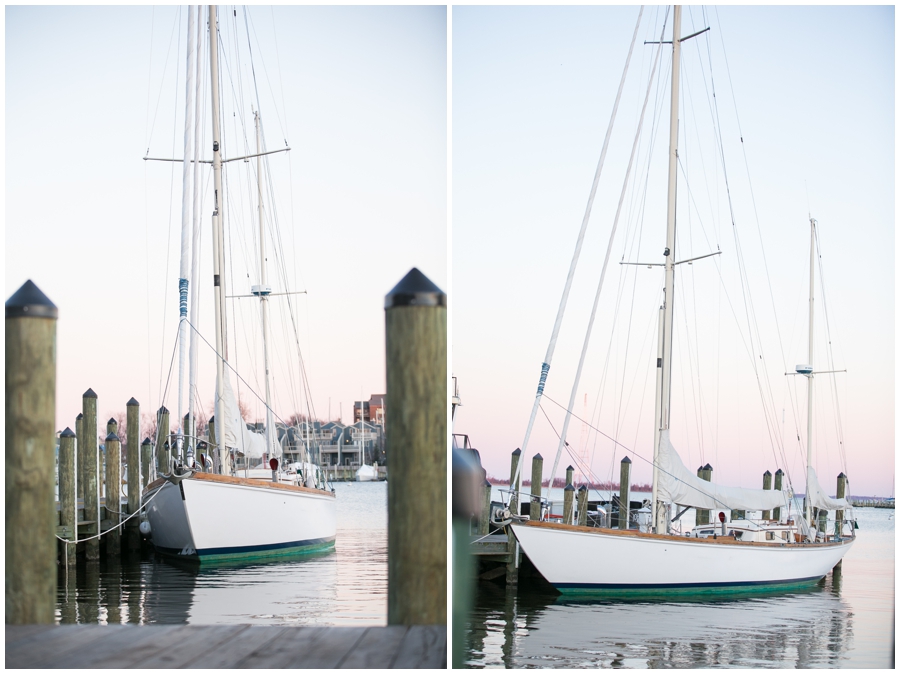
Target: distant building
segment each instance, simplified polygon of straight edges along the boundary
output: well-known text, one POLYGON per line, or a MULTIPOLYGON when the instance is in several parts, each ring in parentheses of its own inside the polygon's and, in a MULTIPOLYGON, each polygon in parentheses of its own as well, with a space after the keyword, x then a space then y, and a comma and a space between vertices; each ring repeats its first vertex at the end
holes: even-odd
POLYGON ((358 423, 361 417, 363 421, 373 423, 384 426, 385 406, 385 394, 373 394, 368 401, 354 401, 354 423, 358 423))

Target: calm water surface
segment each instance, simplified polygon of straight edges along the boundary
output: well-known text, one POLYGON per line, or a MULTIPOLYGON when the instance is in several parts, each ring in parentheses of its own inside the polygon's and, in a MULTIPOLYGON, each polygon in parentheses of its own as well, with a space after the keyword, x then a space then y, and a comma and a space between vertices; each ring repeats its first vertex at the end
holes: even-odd
POLYGON ((584 601, 564 600, 551 589, 534 591, 532 582, 515 593, 507 593, 502 583, 480 582, 469 632, 468 666, 476 667, 658 668, 741 667, 789 668, 806 667, 883 668, 893 665, 894 609, 894 522, 892 510, 856 508, 859 524, 858 539, 844 560, 841 571, 829 573, 819 585, 807 591, 733 599, 670 602, 606 600, 584 601))
POLYGON ((387 612, 387 482, 335 483, 337 502, 337 534, 335 551, 288 561, 251 564, 199 570, 196 566, 175 564, 151 553, 140 559, 106 560, 86 566, 80 559, 77 571, 60 569, 56 618, 58 623, 151 623, 309 625, 385 625, 387 612))

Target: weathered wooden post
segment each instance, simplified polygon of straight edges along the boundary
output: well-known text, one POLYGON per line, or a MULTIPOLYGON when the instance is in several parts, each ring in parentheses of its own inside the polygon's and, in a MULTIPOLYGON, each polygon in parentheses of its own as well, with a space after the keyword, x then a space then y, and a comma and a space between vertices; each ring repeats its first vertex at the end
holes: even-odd
POLYGON ((68 427, 60 434, 59 455, 59 500, 60 506, 59 523, 63 531, 60 537, 74 542, 70 543, 61 543, 62 549, 61 562, 67 566, 75 566, 76 558, 76 547, 75 543, 77 527, 76 478, 76 434, 68 427))
MULTIPOLYGON (((141 474, 140 447, 139 443, 140 433, 140 424, 139 403, 133 397, 126 403, 127 445, 126 451, 128 512, 129 516, 137 512, 140 506, 140 499, 142 487, 141 474)), ((140 548, 139 517, 133 517, 125 524, 126 547, 127 551, 136 551, 140 548)))
MULTIPOLYGON (((846 494, 847 477, 842 471, 837 477, 836 499, 845 498, 846 494)), ((841 510, 836 511, 835 528, 835 535, 842 538, 843 532, 843 519, 844 511, 841 510)), ((838 562, 839 565, 842 562, 838 562)))
POLYGON ((482 493, 482 507, 479 525, 479 535, 487 535, 489 532, 491 509, 491 497, 492 485, 486 478, 483 480, 482 493))
POLYGON ((77 415, 75 424, 76 426, 75 432, 76 436, 76 476, 77 498, 84 499, 85 468, 86 464, 85 451, 85 444, 83 433, 83 412, 77 415))
MULTIPOLYGON (((696 514, 696 525, 705 525, 711 523, 711 512, 707 509, 697 509, 696 514)), ((708 463, 698 470, 698 477, 710 483, 713 469, 710 464, 708 463)))
POLYGON ((575 489, 574 485, 570 483, 564 489, 563 523, 573 525, 574 498, 575 496, 575 489))
POLYGON ((588 490, 586 485, 582 485, 578 490, 577 508, 578 512, 577 523, 581 526, 586 526, 587 524, 588 490))
POLYGON ((216 472, 215 468, 218 464, 219 451, 217 451, 216 434, 216 430, 215 415, 208 420, 208 448, 210 456, 207 457, 207 461, 212 460, 213 472, 216 472))
POLYGON ((121 454, 120 441, 116 433, 110 433, 106 438, 105 444, 106 452, 106 491, 105 496, 106 512, 109 528, 105 535, 107 555, 119 555, 121 550, 121 530, 119 526, 121 519, 121 454))
MULTIPOLYGON (((513 585, 517 584, 518 578, 518 566, 519 556, 518 543, 512 531, 511 527, 507 527, 507 552, 508 558, 507 565, 506 580, 508 585, 513 585)), ((521 449, 517 448, 511 455, 510 489, 509 512, 515 515, 519 515, 518 500, 518 495, 520 480, 517 476, 518 468, 521 457, 521 449)))
POLYGON ((827 535, 827 527, 828 511, 824 508, 818 509, 817 516, 817 532, 821 532, 823 536, 827 535))
POLYGON ((464 631, 471 609, 474 592, 473 578, 474 562, 471 552, 469 532, 469 524, 473 516, 480 512, 483 493, 483 471, 471 452, 453 446, 452 453, 453 582, 453 598, 452 609, 453 631, 458 637, 452 643, 452 663, 454 667, 464 667, 465 639, 460 638, 464 631))
MULTIPOLYGON (((774 489, 778 491, 782 491, 783 477, 784 474, 783 470, 779 468, 776 472, 774 478, 774 489)), ((781 509, 782 508, 778 507, 773 510, 773 519, 776 521, 780 521, 781 517, 781 509)))
POLYGON ((631 460, 627 456, 622 459, 620 467, 620 483, 619 506, 619 517, 618 521, 620 529, 628 530, 630 499, 630 478, 631 460))
POLYGON ((570 464, 566 469, 566 485, 574 485, 574 467, 570 464))
POLYGON ((447 480, 447 296, 415 267, 385 296, 386 388, 391 411, 387 416, 386 435, 391 438, 391 478, 388 483, 388 624, 445 625, 447 620, 447 480), (413 485, 429 485, 429 490, 415 489, 413 485))
POLYGON ((531 485, 531 502, 529 508, 529 517, 533 520, 541 520, 541 514, 542 476, 542 456, 538 453, 533 458, 532 464, 531 485))
MULTIPOLYGON (((763 490, 771 490, 772 486, 772 474, 767 469, 763 476, 763 490)), ((771 511, 767 510, 762 512, 762 520, 769 520, 771 517, 771 511)))
POLYGON ((147 436, 141 444, 141 493, 151 481, 152 448, 152 441, 147 436))
POLYGON ((89 388, 83 395, 83 436, 85 443, 85 463, 84 476, 85 480, 84 497, 84 519, 87 524, 83 528, 85 537, 89 539, 85 544, 85 550, 86 560, 99 560, 100 542, 97 536, 100 532, 99 485, 99 450, 97 426, 97 394, 89 388))
POLYGON ((55 456, 56 334, 58 309, 29 279, 6 302, 5 354, 5 602, 6 624, 53 624, 57 589, 56 543, 57 518, 54 493, 55 456))
POLYGON ((169 412, 164 405, 157 412, 157 422, 156 454, 157 462, 156 464, 157 476, 170 473, 168 450, 169 422, 169 412))

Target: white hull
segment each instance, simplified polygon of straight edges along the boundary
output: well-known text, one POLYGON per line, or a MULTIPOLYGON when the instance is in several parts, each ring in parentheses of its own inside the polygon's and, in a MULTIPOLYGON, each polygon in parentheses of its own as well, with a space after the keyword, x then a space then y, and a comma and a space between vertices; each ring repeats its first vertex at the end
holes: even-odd
POLYGON ((329 492, 300 488, 278 488, 267 482, 205 475, 201 478, 188 477, 177 484, 167 482, 146 492, 145 501, 159 491, 147 508, 151 539, 156 549, 163 553, 202 561, 262 558, 328 549, 334 545, 336 530, 336 505, 334 496, 329 492))
POLYGON ((772 588, 813 583, 833 568, 850 548, 855 539, 825 544, 777 544, 750 543, 624 532, 542 523, 512 524, 513 531, 522 549, 545 579, 563 593, 674 592, 728 592, 772 588))
POLYGON ((363 465, 357 470, 356 475, 357 481, 373 481, 377 480, 377 467, 367 465, 363 465))

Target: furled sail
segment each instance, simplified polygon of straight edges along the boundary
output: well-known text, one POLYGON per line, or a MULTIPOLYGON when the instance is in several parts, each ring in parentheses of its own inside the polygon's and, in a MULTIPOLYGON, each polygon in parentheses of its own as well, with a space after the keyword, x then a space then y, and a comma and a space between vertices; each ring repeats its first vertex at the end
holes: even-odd
POLYGON ((687 469, 669 439, 669 431, 661 431, 659 454, 659 476, 658 495, 664 501, 674 502, 679 505, 707 509, 768 510, 787 506, 789 498, 788 491, 753 489, 723 486, 703 480, 687 469))
POLYGON ((810 466, 808 469, 808 479, 807 483, 811 507, 828 510, 839 510, 851 508, 846 498, 837 499, 829 498, 822 488, 817 478, 815 470, 810 466))
MULTIPOLYGON (((226 372, 224 384, 224 403, 223 408, 226 419, 223 438, 226 447, 234 449, 249 458, 261 458, 266 451, 266 440, 264 435, 250 431, 241 415, 239 407, 230 382, 230 377, 226 372)), ((276 437, 273 441, 274 452, 271 456, 279 458, 282 454, 282 446, 276 437)))

